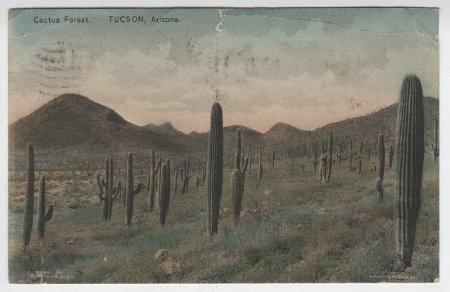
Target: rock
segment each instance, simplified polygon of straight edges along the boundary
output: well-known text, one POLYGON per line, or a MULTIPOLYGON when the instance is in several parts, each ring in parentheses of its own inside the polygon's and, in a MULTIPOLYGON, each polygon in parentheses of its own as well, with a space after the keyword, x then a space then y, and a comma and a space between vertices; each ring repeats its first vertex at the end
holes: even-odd
POLYGON ((160 261, 162 262, 168 259, 168 250, 166 249, 159 249, 154 255, 154 259, 158 261, 160 261))

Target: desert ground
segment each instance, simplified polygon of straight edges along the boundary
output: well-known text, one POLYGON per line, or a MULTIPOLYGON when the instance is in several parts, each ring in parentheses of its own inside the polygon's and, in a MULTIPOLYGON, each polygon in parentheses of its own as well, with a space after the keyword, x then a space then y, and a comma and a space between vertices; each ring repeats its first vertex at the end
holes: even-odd
MULTIPOLYGON (((39 239, 34 225, 30 244, 25 252, 22 248, 22 240, 25 193, 25 171, 10 171, 9 186, 9 282, 14 283, 209 283, 332 282, 433 282, 439 279, 439 162, 435 162, 431 150, 427 147, 424 164, 421 208, 417 225, 416 243, 411 267, 400 273, 393 271, 395 256, 395 165, 391 169, 386 165, 384 184, 384 202, 379 202, 376 184, 377 173, 372 171, 377 162, 376 156, 362 158, 361 173, 345 159, 334 163, 330 182, 320 182, 318 171, 314 175, 313 164, 304 157, 293 159, 278 156, 273 167, 265 163, 261 185, 257 189, 255 164, 247 171, 239 226, 233 224, 231 196, 231 165, 225 163, 218 235, 212 236, 207 235, 207 206, 206 183, 201 180, 201 170, 193 167, 188 193, 181 195, 181 184, 178 179, 178 192, 174 194, 174 180, 172 175, 170 204, 165 226, 160 226, 158 209, 148 212, 148 187, 135 197, 133 218, 130 226, 125 225, 125 208, 120 200, 114 202, 111 222, 103 220, 96 179, 97 171, 76 170, 66 171, 36 170, 35 198, 37 197, 39 176, 45 175, 47 180, 47 203, 55 206, 53 217, 46 225, 45 239, 39 239), (197 175, 200 183, 196 188, 197 175)), ((145 171, 135 170, 135 184, 141 182, 147 187, 148 177, 145 171)), ((125 181, 123 173, 115 176, 115 180, 125 181)))

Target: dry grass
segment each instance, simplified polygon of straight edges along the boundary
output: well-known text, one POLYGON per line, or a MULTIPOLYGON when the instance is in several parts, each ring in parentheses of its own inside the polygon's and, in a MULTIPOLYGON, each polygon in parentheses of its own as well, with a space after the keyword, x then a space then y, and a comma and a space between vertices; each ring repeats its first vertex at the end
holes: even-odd
MULTIPOLYGON (((395 247, 393 232, 394 214, 393 171, 385 170, 385 201, 380 204, 375 187, 376 174, 370 172, 369 162, 361 175, 349 170, 347 162, 335 165, 330 183, 320 183, 317 175, 313 175, 310 163, 303 172, 300 162, 280 161, 273 170, 268 166, 261 185, 257 190, 254 169, 247 176, 240 225, 235 229, 231 213, 230 170, 225 168, 221 218, 218 235, 211 237, 206 235, 207 200, 204 188, 196 189, 192 179, 189 194, 172 196, 165 228, 159 226, 159 212, 146 212, 147 193, 137 194, 132 227, 124 224, 125 212, 121 202, 115 201, 111 223, 102 221, 95 176, 82 172, 44 172, 48 182, 48 202, 55 205, 54 219, 47 223, 46 239, 40 242, 34 233, 28 252, 21 251, 24 175, 16 172, 9 185, 9 257, 10 281, 16 283, 54 282, 61 283, 110 283, 221 282, 369 282, 390 281, 429 282, 439 277, 439 213, 438 166, 427 154, 423 187, 423 203, 419 220, 413 266, 400 275, 392 272, 395 247), (166 249, 169 257, 164 260, 155 259, 154 254, 161 249, 166 249), (69 207, 73 202, 77 202, 76 208, 69 207)), ((134 179, 146 183, 146 175, 134 179)))

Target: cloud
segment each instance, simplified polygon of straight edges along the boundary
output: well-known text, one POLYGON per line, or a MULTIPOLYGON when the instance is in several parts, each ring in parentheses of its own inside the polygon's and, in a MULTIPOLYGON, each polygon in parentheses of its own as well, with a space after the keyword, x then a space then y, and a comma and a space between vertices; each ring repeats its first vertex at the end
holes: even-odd
MULTIPOLYGON (((226 114, 225 122, 231 124, 242 123, 263 132, 276 122, 282 121, 307 130, 336 120, 369 112, 375 108, 394 103, 397 99, 402 78, 405 74, 416 73, 421 78, 426 95, 438 96, 439 83, 439 51, 423 34, 417 32, 417 24, 411 16, 402 9, 374 10, 322 10, 318 9, 297 15, 288 9, 284 17, 282 11, 258 11, 251 16, 242 16, 240 11, 226 10, 220 20, 216 9, 214 20, 200 24, 186 24, 178 29, 186 35, 180 35, 176 26, 140 28, 136 33, 140 38, 131 49, 128 44, 120 49, 117 40, 108 47, 106 40, 97 34, 99 41, 95 42, 95 35, 90 35, 80 43, 70 38, 79 54, 79 81, 69 88, 117 111, 130 121, 138 124, 170 122, 185 132, 207 130, 210 105, 219 98, 226 114), (186 25, 209 33, 189 33, 186 25), (214 28, 221 19, 224 24, 219 33, 214 28)), ((26 69, 32 56, 42 47, 44 41, 27 47, 24 42, 15 39, 10 63, 10 96, 19 101, 10 107, 10 116, 13 121, 51 98, 38 95, 39 82, 26 82, 35 79, 26 69), (22 107, 24 98, 29 102, 30 107, 22 107)), ((431 22, 420 23, 429 31, 431 22)))

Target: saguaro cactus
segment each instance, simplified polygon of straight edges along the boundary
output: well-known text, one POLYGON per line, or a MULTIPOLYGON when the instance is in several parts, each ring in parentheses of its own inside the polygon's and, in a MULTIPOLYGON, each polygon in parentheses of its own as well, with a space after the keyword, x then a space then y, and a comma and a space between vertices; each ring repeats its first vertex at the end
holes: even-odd
POLYGON ((398 108, 397 133, 397 170, 396 174, 397 182, 396 190, 398 194, 397 201, 397 231, 396 235, 398 261, 396 266, 396 270, 401 271, 410 266, 414 247, 417 220, 419 213, 421 200, 420 196, 422 183, 422 177, 424 153, 424 121, 423 98, 420 80, 414 75, 408 75, 403 81, 398 108))
POLYGON ((350 138, 350 159, 349 164, 350 162, 350 168, 352 167, 353 163, 353 141, 351 137, 350 138))
POLYGON ((134 189, 133 163, 133 159, 132 155, 134 154, 129 153, 127 159, 127 172, 126 193, 126 225, 130 225, 131 224, 133 209, 133 202, 134 196, 140 192, 141 192, 142 188, 142 184, 140 182, 138 185, 136 189, 134 189))
POLYGON ((35 179, 34 172, 35 168, 34 161, 34 152, 33 145, 29 143, 27 146, 27 157, 26 180, 26 195, 25 199, 24 220, 23 245, 25 249, 30 241, 31 234, 33 223, 34 201, 34 183, 35 179))
POLYGON ((222 192, 223 172, 223 124, 222 109, 219 103, 215 103, 212 107, 210 124, 210 128, 208 148, 207 173, 207 183, 208 205, 208 226, 207 230, 210 235, 215 235, 218 231, 218 226, 220 207, 220 201, 222 192))
POLYGON ((172 194, 176 195, 177 194, 178 182, 178 169, 176 169, 175 172, 174 188, 174 193, 172 194))
POLYGON ((275 152, 273 149, 272 154, 272 162, 271 160, 272 164, 272 170, 274 168, 275 158, 275 152))
POLYGON ((328 169, 326 170, 327 174, 326 178, 326 182, 329 182, 330 180, 332 170, 333 158, 332 160, 333 154, 333 133, 331 130, 329 134, 328 145, 328 162, 327 160, 328 165, 328 169))
POLYGON ((337 154, 337 156, 339 160, 339 164, 341 164, 342 158, 342 143, 340 140, 338 144, 339 148, 339 154, 337 154))
POLYGON ((321 182, 326 181, 327 181, 327 162, 328 158, 326 154, 325 153, 320 156, 320 163, 319 174, 319 178, 321 182))
POLYGON ((258 164, 259 162, 258 170, 257 183, 256 187, 259 188, 263 175, 263 171, 262 154, 262 148, 260 145, 259 149, 259 153, 258 164))
POLYGON ((235 167, 232 173, 231 179, 232 187, 232 198, 234 218, 234 223, 236 227, 239 223, 240 214, 244 188, 245 178, 245 174, 248 164, 249 160, 248 155, 245 159, 244 164, 244 168, 241 172, 240 162, 241 150, 241 131, 238 127, 236 134, 235 162, 235 167))
POLYGON ((162 165, 161 170, 161 184, 160 205, 160 223, 163 227, 165 225, 166 215, 167 215, 170 199, 170 161, 166 159, 166 162, 162 165))
POLYGON ((378 158, 377 177, 376 186, 377 190, 379 193, 379 201, 383 201, 383 197, 384 193, 382 184, 383 182, 384 177, 385 161, 385 151, 384 140, 384 136, 383 134, 379 134, 378 139, 378 158))
POLYGON ((114 171, 113 158, 111 157, 106 160, 106 171, 105 173, 106 181, 100 178, 100 174, 97 175, 97 184, 99 189, 99 193, 100 201, 103 202, 103 218, 108 221, 111 220, 112 212, 113 200, 117 197, 121 190, 121 184, 119 180, 117 187, 114 187, 114 171))
POLYGON ((39 184, 40 188, 39 195, 39 206, 38 219, 37 223, 38 233, 41 238, 44 238, 45 232, 45 222, 51 220, 53 213, 53 205, 49 205, 49 208, 46 214, 45 210, 46 212, 46 191, 45 176, 41 176, 39 184))
POLYGON ((311 148, 310 137, 311 135, 309 134, 311 134, 309 130, 308 132, 308 136, 307 149, 307 161, 309 164, 310 156, 310 146, 311 148))
POLYGON ((155 167, 155 151, 156 150, 152 149, 151 166, 149 177, 149 185, 148 189, 149 193, 148 198, 148 207, 151 212, 154 208, 155 196, 156 190, 156 176, 158 173, 160 166, 160 160, 156 168, 155 167))
POLYGON ((188 156, 187 160, 188 161, 184 160, 183 167, 183 171, 184 177, 181 179, 183 179, 182 194, 187 193, 188 191, 189 181, 191 177, 190 172, 190 157, 188 156))

